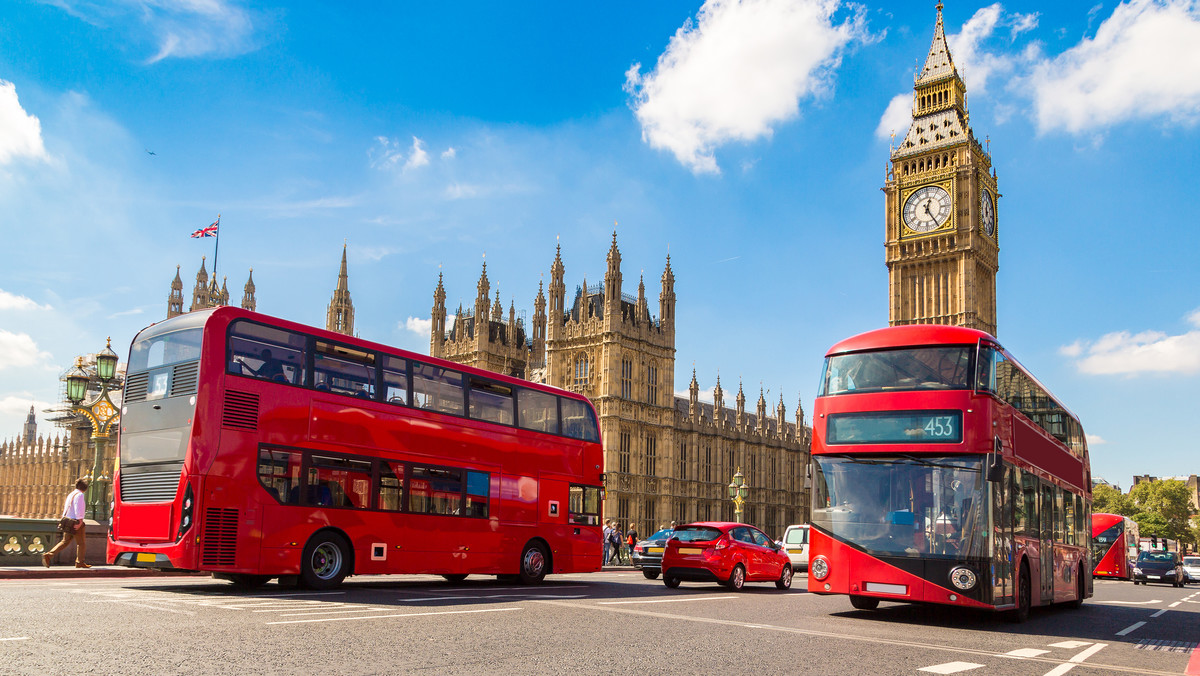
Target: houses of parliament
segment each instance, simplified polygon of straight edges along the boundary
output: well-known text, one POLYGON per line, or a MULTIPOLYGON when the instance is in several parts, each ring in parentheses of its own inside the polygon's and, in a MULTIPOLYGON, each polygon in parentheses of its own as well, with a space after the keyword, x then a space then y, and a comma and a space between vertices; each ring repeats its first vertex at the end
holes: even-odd
MULTIPOLYGON (((762 388, 750 410, 741 381, 729 406, 720 378, 716 376, 712 403, 700 400, 699 377, 693 369, 685 397, 676 396, 676 280, 667 255, 659 281, 657 303, 648 298, 645 279, 638 279, 636 294, 627 293, 616 232, 606 255, 603 279, 569 285, 561 244, 550 262, 548 287, 539 286, 528 327, 512 303, 506 312, 492 290, 485 262, 478 278, 474 304, 449 312, 445 281, 440 273, 432 294, 430 355, 586 394, 597 410, 605 450, 606 496, 603 516, 647 534, 672 521, 731 520, 735 514, 726 490, 734 473, 741 470, 750 489, 743 519, 778 537, 788 524, 807 522, 811 433, 799 401, 790 413, 782 397, 770 403, 762 388)), ((885 183, 885 262, 887 269, 890 325, 933 323, 964 325, 996 334, 995 280, 999 258, 998 191, 990 154, 974 136, 969 125, 966 88, 947 47, 939 3, 932 42, 924 65, 914 76, 913 122, 902 142, 891 150, 885 183)), ((167 317, 231 302, 226 284, 210 277, 202 260, 187 309, 178 267, 167 298, 167 317)), ((327 308, 326 329, 353 336, 354 317, 344 245, 337 282, 327 308)), ((239 304, 253 311, 257 306, 252 269, 239 304)), ((0 489, 6 481, 0 466, 0 489)))

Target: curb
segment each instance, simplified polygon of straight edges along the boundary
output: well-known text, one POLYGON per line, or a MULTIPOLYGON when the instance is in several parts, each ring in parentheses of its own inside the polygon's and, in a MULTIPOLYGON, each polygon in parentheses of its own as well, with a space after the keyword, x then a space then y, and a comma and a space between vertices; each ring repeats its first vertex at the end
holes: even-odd
POLYGON ((92 578, 158 577, 184 577, 209 576, 210 573, 183 571, 161 571, 156 569, 115 566, 96 566, 86 569, 65 566, 41 567, 0 568, 0 580, 47 579, 92 578))

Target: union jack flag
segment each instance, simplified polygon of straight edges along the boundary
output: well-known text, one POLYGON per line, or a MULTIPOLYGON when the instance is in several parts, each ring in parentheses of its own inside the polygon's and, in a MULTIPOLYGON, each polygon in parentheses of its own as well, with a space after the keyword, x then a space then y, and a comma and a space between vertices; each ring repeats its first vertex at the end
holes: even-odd
POLYGON ((209 226, 196 230, 191 235, 192 238, 216 237, 218 232, 220 216, 219 214, 217 220, 209 226))

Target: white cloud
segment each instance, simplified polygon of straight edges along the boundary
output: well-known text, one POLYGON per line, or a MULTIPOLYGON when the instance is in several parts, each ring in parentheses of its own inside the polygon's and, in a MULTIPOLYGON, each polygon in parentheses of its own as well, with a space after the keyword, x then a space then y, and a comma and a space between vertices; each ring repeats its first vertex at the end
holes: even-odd
POLYGON ((46 155, 41 134, 40 120, 35 116, 29 115, 20 105, 14 84, 0 79, 0 165, 5 164, 18 157, 27 157, 35 159, 45 159, 46 155))
POLYGON ((40 305, 34 301, 26 297, 10 293, 0 289, 0 310, 52 310, 53 308, 48 305, 40 305))
POLYGON ((415 136, 413 137, 412 152, 404 166, 405 171, 425 166, 429 164, 429 158, 428 154, 424 149, 424 142, 415 136))
POLYGON ((420 318, 409 316, 404 323, 403 328, 413 333, 427 338, 431 335, 432 327, 432 318, 420 318))
POLYGON ((1086 434, 1086 439, 1089 446, 1103 445, 1107 443, 1101 436, 1093 434, 1086 434))
POLYGON ((892 99, 884 113, 876 130, 876 136, 880 138, 892 138, 894 133, 896 139, 903 140, 912 121, 913 97, 911 93, 898 94, 892 99))
POLYGON ((456 158, 457 150, 453 147, 449 147, 441 153, 441 158, 445 160, 452 159, 456 158))
POLYGON ((248 11, 227 0, 115 0, 111 2, 97 2, 93 0, 55 0, 50 3, 81 19, 98 27, 124 29, 130 42, 139 42, 149 38, 155 42, 157 52, 147 63, 154 63, 167 58, 214 57, 235 56, 256 49, 254 18, 248 11))
POLYGON ((480 190, 478 186, 466 184, 455 183, 447 186, 444 192, 445 197, 452 200, 473 198, 479 196, 480 190))
POLYGON ((41 351, 35 342, 28 334, 20 333, 13 333, 6 330, 0 329, 0 370, 12 367, 31 367, 47 361, 52 357, 49 353, 41 351))
POLYGON ((626 90, 632 97, 631 105, 643 129, 643 138, 651 147, 668 150, 694 173, 720 173, 713 153, 718 146, 734 141, 748 141, 771 135, 773 125, 799 116, 799 100, 828 95, 843 51, 852 41, 868 41, 863 8, 852 6, 853 16, 835 25, 833 16, 841 4, 836 0, 707 0, 696 17, 679 28, 651 72, 642 75, 640 62, 626 71, 626 90))
MULTIPOLYGON (((37 400, 29 392, 15 395, 7 395, 0 399, 0 417, 6 417, 10 419, 20 419, 22 425, 27 416, 31 405, 35 408, 35 415, 40 417, 43 410, 56 405, 55 403, 37 400)), ((41 434, 45 435, 48 431, 39 424, 41 434)), ((0 434, 0 439, 6 438, 7 434, 0 434)), ((4 430, 9 433, 14 430, 4 430)))
POLYGON ((1110 17, 1100 25, 1094 38, 1087 39, 1053 59, 1043 61, 1035 67, 1029 79, 1034 95, 1035 118, 1040 131, 1064 130, 1075 135, 1134 119, 1163 118, 1192 125, 1200 116, 1200 53, 1195 46, 1200 43, 1200 4, 1195 0, 1132 0, 1117 6, 1110 17))
POLYGON ((1076 365, 1080 372, 1095 375, 1137 375, 1149 373, 1178 374, 1191 375, 1200 373, 1200 308, 1188 314, 1188 319, 1194 329, 1179 335, 1172 336, 1159 331, 1145 331, 1135 334, 1125 331, 1110 333, 1093 342, 1082 340, 1061 348, 1060 353, 1077 360, 1076 365))

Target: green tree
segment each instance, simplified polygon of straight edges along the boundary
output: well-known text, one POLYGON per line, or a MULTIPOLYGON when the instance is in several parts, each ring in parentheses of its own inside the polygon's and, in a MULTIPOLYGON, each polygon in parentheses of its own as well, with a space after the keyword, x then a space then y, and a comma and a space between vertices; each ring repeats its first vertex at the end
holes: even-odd
POLYGON ((1093 513, 1108 513, 1131 517, 1135 515, 1138 510, 1130 496, 1122 493, 1113 486, 1106 484, 1098 484, 1093 487, 1093 513))
POLYGON ((1162 480, 1158 481, 1138 483, 1131 491, 1130 495, 1138 513, 1132 517, 1138 522, 1142 537, 1152 535, 1174 539, 1185 543, 1192 540, 1190 517, 1192 509, 1186 484, 1178 480, 1162 480))

